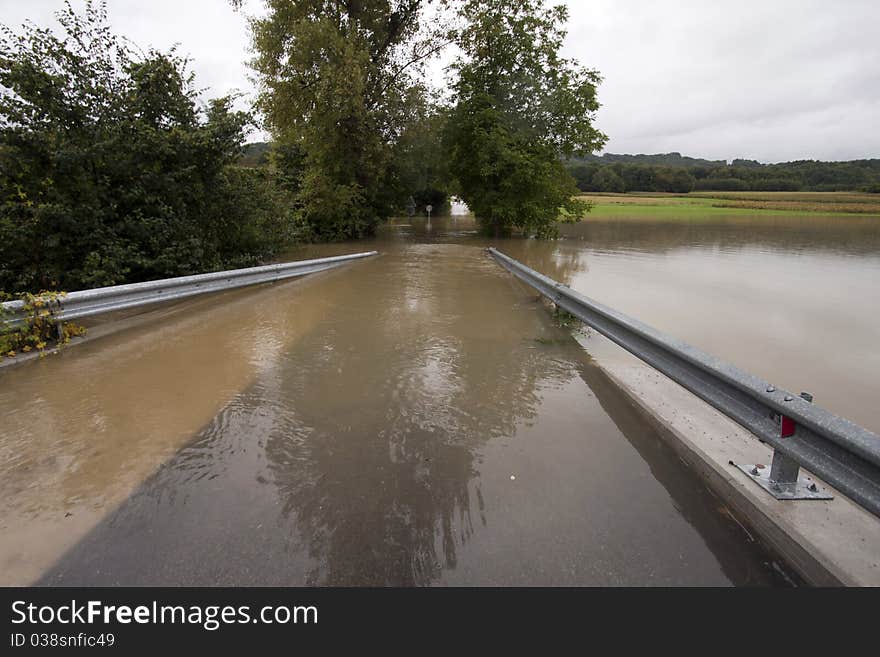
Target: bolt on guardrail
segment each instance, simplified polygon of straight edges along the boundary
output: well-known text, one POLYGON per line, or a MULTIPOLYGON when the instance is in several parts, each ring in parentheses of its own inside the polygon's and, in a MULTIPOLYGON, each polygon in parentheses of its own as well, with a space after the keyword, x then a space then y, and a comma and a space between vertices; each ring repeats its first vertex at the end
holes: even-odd
MULTIPOLYGON (((325 270, 343 265, 349 262, 377 255, 376 251, 360 253, 202 274, 72 292, 61 299, 61 306, 55 315, 58 320, 70 320, 203 294, 263 283, 283 280, 325 270)), ((11 301, 2 304, 3 309, 9 313, 6 323, 14 328, 24 322, 23 301, 11 301)))
POLYGON ((584 296, 562 284, 547 277, 493 248, 487 251, 503 267, 557 305, 687 389, 742 426, 774 449, 773 461, 767 473, 755 465, 738 466, 753 480, 779 499, 828 499, 810 479, 798 476, 801 466, 835 487, 876 516, 880 516, 880 436, 812 404, 811 395, 796 396, 632 318, 584 296))

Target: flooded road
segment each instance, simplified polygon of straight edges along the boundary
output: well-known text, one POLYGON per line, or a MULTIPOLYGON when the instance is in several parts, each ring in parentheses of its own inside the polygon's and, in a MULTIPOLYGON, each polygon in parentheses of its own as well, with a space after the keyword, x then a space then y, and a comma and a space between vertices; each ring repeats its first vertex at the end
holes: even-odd
MULTIPOLYGON (((488 258, 467 217, 391 223, 372 244, 314 246, 291 255, 300 258, 377 248, 380 257, 297 281, 180 303, 152 322, 0 374, 0 583, 11 584, 297 585, 720 584, 775 585, 789 583, 782 567, 744 532, 646 421, 591 362, 589 356, 526 290, 488 258)), ((726 263, 761 252, 795 258, 789 236, 767 245, 756 227, 735 228, 729 238, 656 235, 662 247, 624 223, 578 225, 569 239, 544 243, 520 240, 493 241, 498 247, 548 275, 710 350, 715 328, 697 340, 674 327, 697 329, 683 300, 664 315, 656 295, 688 256, 726 263), (643 313, 632 307, 643 287, 643 313)), ((823 247, 822 257, 876 260, 876 251, 845 255, 823 247)), ((696 282, 680 294, 697 301, 719 295, 698 295, 696 282)), ((703 271, 694 278, 710 289, 718 280, 703 271)), ((739 333, 730 352, 749 353, 739 333)), ((865 237, 853 240, 853 253, 871 243, 865 237)))
POLYGON ((549 248, 533 240, 518 250, 524 261, 539 269, 543 262, 575 289, 786 389, 811 392, 818 404, 873 431, 880 432, 880 274, 880 217, 765 216, 757 215, 722 219, 649 221, 642 220, 588 221, 564 229, 569 239, 557 241, 549 248))

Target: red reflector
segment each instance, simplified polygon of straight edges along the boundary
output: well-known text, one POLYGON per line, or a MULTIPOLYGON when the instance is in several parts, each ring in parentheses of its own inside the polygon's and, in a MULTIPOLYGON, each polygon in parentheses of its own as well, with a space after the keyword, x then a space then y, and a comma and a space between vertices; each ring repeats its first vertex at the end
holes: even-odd
POLYGON ((791 418, 783 415, 781 419, 781 427, 780 436, 784 438, 794 435, 796 427, 795 421, 791 418))

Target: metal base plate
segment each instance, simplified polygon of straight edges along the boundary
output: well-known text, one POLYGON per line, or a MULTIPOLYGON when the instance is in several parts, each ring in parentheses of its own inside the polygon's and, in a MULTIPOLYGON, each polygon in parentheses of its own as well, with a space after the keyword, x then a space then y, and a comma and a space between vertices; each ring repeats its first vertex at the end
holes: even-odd
POLYGON ((770 468, 765 466, 739 464, 735 466, 746 474, 749 478, 768 492, 776 499, 781 500, 831 500, 833 496, 824 491, 809 477, 803 474, 799 476, 796 484, 779 484, 770 482, 769 478, 770 468), (752 473, 758 471, 757 475, 752 473))

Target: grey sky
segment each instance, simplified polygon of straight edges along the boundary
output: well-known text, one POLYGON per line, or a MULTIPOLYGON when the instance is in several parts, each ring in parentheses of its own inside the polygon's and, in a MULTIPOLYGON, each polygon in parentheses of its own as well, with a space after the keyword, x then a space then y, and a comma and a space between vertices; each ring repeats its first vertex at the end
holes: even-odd
MULTIPOLYGON (((571 16, 565 54, 599 70, 606 79, 600 89, 599 127, 610 136, 606 151, 624 153, 677 152, 717 159, 741 157, 773 162, 798 158, 845 159, 880 156, 880 0, 742 0, 724 3, 705 0, 568 0, 571 16)), ((246 65, 248 40, 245 18, 232 10, 226 0, 109 0, 110 17, 115 30, 141 45, 164 49, 176 43, 193 59, 200 86, 210 87, 210 95, 222 95, 234 89, 252 93, 246 65)), ((62 0, 0 0, 0 22, 15 27, 28 18, 43 26, 50 23, 62 0)), ((260 10, 260 1, 245 2, 246 13, 260 10)))

